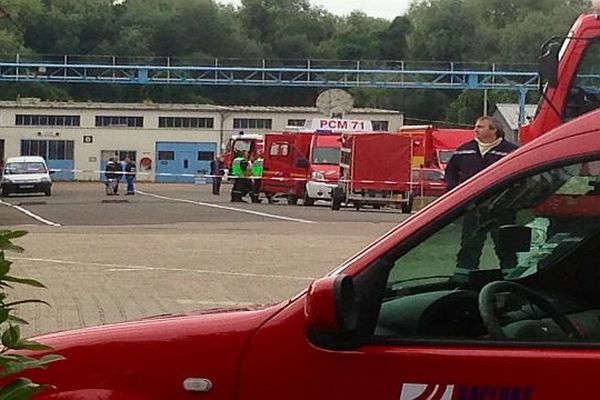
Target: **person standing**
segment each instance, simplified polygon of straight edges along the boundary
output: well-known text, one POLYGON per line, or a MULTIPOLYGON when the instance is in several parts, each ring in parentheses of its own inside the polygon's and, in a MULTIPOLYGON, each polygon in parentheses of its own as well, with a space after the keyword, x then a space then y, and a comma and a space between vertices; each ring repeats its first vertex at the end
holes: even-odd
POLYGON ((106 195, 118 195, 118 189, 119 179, 121 178, 122 168, 120 164, 115 157, 111 157, 108 161, 105 170, 105 175, 106 195))
POLYGON ((252 203, 261 203, 259 196, 263 172, 264 166, 263 168, 264 161, 262 155, 262 153, 258 153, 254 158, 251 164, 251 173, 252 179, 251 181, 252 189, 251 193, 252 203))
POLYGON ((126 157, 124 161, 125 161, 125 177, 127 185, 127 190, 126 195, 135 195, 134 182, 135 182, 136 174, 137 170, 136 165, 129 157, 126 157))
POLYGON ((210 163, 210 173, 212 177, 212 195, 220 195, 220 190, 222 179, 223 174, 224 176, 224 157, 222 154, 213 159, 210 163))
MULTIPOLYGON (((475 126, 475 139, 458 147, 449 161, 445 173, 445 179, 449 190, 453 189, 481 171, 498 161, 513 151, 518 147, 504 139, 504 135, 498 122, 494 117, 484 116, 477 119, 475 126)), ((457 254, 457 263, 456 276, 466 277, 470 271, 479 269, 479 263, 485 241, 489 231, 494 242, 496 254, 499 260, 501 269, 508 270, 515 267, 517 262, 516 253, 507 253, 500 250, 497 241, 498 228, 503 225, 514 223, 514 215, 503 215, 493 221, 486 221, 484 216, 478 213, 468 213, 463 219, 461 242, 461 247, 457 254)))
POLYGON ((243 198, 250 190, 250 183, 248 178, 249 172, 248 151, 244 151, 234 159, 232 163, 232 175, 234 179, 234 182, 231 193, 231 202, 246 202, 243 198))

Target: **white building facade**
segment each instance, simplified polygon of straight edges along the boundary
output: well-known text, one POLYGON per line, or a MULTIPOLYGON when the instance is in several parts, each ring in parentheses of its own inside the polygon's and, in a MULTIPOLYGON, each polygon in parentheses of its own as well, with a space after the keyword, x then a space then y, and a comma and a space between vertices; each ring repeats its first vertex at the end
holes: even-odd
MULTIPOLYGON (((290 126, 301 126, 308 120, 324 117, 314 107, 227 106, 182 104, 61 102, 48 102, 30 98, 15 101, 0 101, 0 161, 12 156, 29 155, 40 155, 46 159, 51 169, 59 170, 54 176, 54 180, 99 180, 107 159, 114 156, 122 160, 128 155, 138 166, 138 180, 189 182, 195 176, 209 173, 209 163, 232 135, 241 132, 252 134, 281 131, 290 126), (185 179, 174 179, 181 175, 185 179)), ((372 109, 354 109, 344 117, 350 119, 371 120, 374 130, 385 131, 397 131, 403 124, 403 116, 399 111, 372 109)))

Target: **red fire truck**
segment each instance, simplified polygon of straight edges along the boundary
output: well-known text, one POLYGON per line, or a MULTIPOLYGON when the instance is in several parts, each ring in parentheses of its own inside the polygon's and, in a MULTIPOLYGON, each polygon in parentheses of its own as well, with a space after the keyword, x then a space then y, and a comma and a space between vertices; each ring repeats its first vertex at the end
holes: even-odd
POLYGON ((600 73, 598 73, 598 62, 600 54, 600 11, 594 10, 579 17, 575 22, 566 37, 559 37, 550 39, 543 45, 540 66, 540 83, 543 90, 541 99, 535 116, 531 122, 521 127, 520 136, 521 143, 526 143, 563 123, 597 108, 600 106, 600 73))
POLYGON ((412 164, 413 168, 436 168, 443 171, 456 148, 465 143, 473 139, 475 135, 473 129, 459 129, 437 128, 431 125, 407 125, 398 129, 399 134, 405 136, 412 138, 412 164))
POLYGON ((352 132, 357 134, 372 131, 371 121, 320 118, 313 120, 303 129, 295 132, 270 133, 265 136, 265 148, 263 181, 261 189, 268 199, 272 199, 277 195, 285 195, 289 204, 297 204, 298 200, 302 199, 304 205, 311 206, 317 200, 330 200, 333 188, 337 186, 340 174, 339 164, 342 132, 352 132))
POLYGON ((224 164, 226 169, 230 170, 232 162, 236 155, 244 151, 248 152, 249 156, 254 156, 263 151, 263 143, 264 139, 263 135, 255 134, 245 134, 242 132, 235 134, 227 141, 224 153, 224 164))
POLYGON ((381 205, 399 204, 403 212, 411 213, 414 197, 411 185, 411 138, 404 136, 381 133, 370 133, 366 134, 342 134, 341 162, 340 160, 341 176, 339 183, 332 193, 331 209, 339 210, 342 204, 353 204, 358 211, 365 204, 379 209, 381 205))

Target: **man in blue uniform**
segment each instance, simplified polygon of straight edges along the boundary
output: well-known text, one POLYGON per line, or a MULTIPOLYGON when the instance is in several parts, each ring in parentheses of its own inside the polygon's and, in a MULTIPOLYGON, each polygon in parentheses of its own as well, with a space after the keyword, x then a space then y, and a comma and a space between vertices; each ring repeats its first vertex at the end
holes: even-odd
MULTIPOLYGON (((498 122, 495 118, 485 116, 477 119, 475 126, 475 139, 460 146, 455 152, 448 163, 445 173, 445 179, 449 190, 454 188, 515 150, 517 146, 505 140, 504 135, 498 122)), ((498 247, 497 238, 498 230, 500 226, 514 223, 514 215, 506 215, 491 221, 486 221, 485 216, 472 212, 465 215, 462 228, 461 247, 457 255, 457 262, 456 277, 467 277, 470 271, 479 269, 479 262, 484 244, 489 231, 495 244, 495 251, 502 269, 507 271, 515 267, 517 262, 516 253, 503 251, 498 247)))

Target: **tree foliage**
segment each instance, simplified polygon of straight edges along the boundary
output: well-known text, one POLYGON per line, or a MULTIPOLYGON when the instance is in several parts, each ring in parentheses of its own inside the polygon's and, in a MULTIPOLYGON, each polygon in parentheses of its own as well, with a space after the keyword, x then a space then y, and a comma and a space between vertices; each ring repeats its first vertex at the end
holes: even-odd
MULTIPOLYGON (((391 16, 389 20, 370 17, 360 12, 337 16, 304 0, 243 0, 238 8, 211 0, 2 0, 2 6, 9 14, 0 19, 0 54, 21 54, 32 58, 66 54, 79 55, 89 60, 96 55, 126 57, 143 62, 165 62, 167 57, 176 62, 190 64, 212 62, 215 58, 256 59, 275 59, 287 66, 300 59, 377 60, 403 60, 411 62, 432 62, 530 64, 529 69, 535 68, 540 42, 551 36, 565 34, 575 17, 590 6, 590 0, 414 0, 405 15, 391 16)), ((256 99, 267 98, 272 104, 302 104, 314 90, 308 89, 291 101, 289 90, 239 88, 224 90, 220 88, 173 89, 123 88, 88 86, 71 86, 56 90, 42 90, 43 94, 79 100, 112 100, 140 101, 148 97, 157 101, 185 102, 202 100, 232 104, 249 103, 256 99)), ((377 104, 405 104, 415 118, 434 114, 437 119, 447 116, 463 121, 457 110, 465 105, 465 99, 474 97, 453 92, 435 94, 431 91, 386 91, 357 98, 357 106, 373 106, 377 104), (414 104, 427 104, 423 109, 415 109, 414 104), (456 106, 449 105, 455 100, 459 102, 456 106)), ((2 98, 14 98, 14 89, 2 92, 2 98)), ((23 92, 35 91, 30 86, 21 86, 23 92)))

